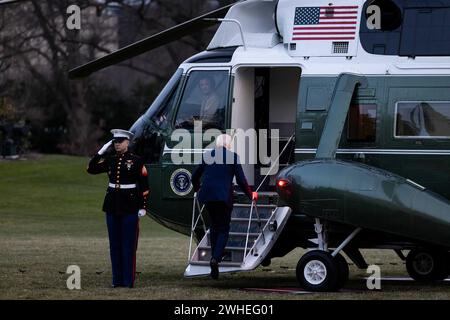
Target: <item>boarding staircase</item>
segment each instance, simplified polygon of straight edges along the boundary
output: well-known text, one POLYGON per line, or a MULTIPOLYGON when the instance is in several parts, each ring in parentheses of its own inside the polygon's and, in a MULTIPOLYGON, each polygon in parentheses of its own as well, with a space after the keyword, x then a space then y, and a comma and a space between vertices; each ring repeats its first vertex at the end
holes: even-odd
MULTIPOLYGON (((282 231, 291 211, 290 207, 278 207, 278 194, 274 192, 260 192, 258 202, 246 200, 245 194, 239 193, 235 193, 237 200, 234 205, 231 218, 229 237, 222 260, 219 264, 219 273, 245 271, 252 270, 259 266, 267 256, 282 231)), ((201 207, 195 194, 194 198, 193 215, 193 220, 188 265, 185 272, 185 277, 191 277, 209 275, 210 271, 211 248, 210 243, 209 230, 205 230, 205 234, 192 254, 193 241, 193 237, 196 228, 205 226, 204 207, 201 207)))
MULTIPOLYGON (((259 185, 256 189, 259 195, 258 201, 249 201, 243 193, 235 193, 234 205, 231 217, 229 237, 222 260, 219 264, 219 273, 246 271, 252 270, 259 266, 268 255, 282 231, 291 213, 290 207, 279 205, 279 198, 277 192, 258 192, 270 175, 275 166, 280 163, 280 157, 285 154, 289 144, 295 138, 293 133, 259 185)), ((210 274, 210 268, 211 250, 209 232, 206 228, 204 213, 205 206, 201 206, 197 198, 197 194, 194 194, 192 214, 191 234, 188 257, 188 265, 183 276, 188 277, 202 276, 210 274), (194 235, 201 225, 204 229, 204 235, 192 254, 194 235)))

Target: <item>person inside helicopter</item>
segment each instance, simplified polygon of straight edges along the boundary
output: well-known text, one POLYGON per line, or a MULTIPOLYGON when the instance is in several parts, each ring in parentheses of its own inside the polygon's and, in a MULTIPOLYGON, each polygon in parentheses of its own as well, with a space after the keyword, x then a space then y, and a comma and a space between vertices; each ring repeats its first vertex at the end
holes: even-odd
POLYGON ((190 74, 188 82, 181 101, 175 124, 176 128, 193 129, 196 121, 202 121, 202 125, 204 129, 213 128, 220 129, 224 129, 224 120, 225 102, 227 95, 227 86, 226 75, 221 71, 195 71, 190 74), (216 86, 216 82, 215 78, 217 78, 219 85, 216 86))

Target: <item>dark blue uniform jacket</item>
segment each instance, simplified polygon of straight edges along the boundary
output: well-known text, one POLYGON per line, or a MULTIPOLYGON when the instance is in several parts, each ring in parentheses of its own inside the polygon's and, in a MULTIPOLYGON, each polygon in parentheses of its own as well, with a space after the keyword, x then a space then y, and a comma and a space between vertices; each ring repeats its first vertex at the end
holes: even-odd
POLYGON ((233 204, 233 178, 235 177, 238 184, 251 200, 252 195, 252 191, 248 184, 244 174, 237 154, 222 147, 223 148, 217 148, 205 153, 203 157, 202 162, 196 169, 193 174, 192 179, 195 192, 200 189, 198 196, 199 201, 203 203, 214 201, 219 201, 224 202, 231 208, 233 204), (216 159, 215 163, 212 159, 216 159))
POLYGON ((109 182, 117 187, 108 187, 106 193, 103 205, 103 211, 110 214, 119 215, 137 214, 139 209, 146 209, 147 196, 149 192, 147 172, 146 168, 140 158, 132 153, 127 151, 126 153, 101 156, 97 154, 91 158, 88 165, 87 172, 91 174, 107 173, 109 178, 109 182), (126 189, 116 188, 122 184, 136 184, 136 188, 126 189))

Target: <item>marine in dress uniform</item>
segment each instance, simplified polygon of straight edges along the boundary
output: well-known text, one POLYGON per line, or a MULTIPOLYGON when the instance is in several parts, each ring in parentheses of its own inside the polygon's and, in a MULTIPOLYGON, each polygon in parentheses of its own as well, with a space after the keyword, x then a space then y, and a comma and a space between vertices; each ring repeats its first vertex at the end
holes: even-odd
POLYGON ((106 214, 106 219, 108 230, 113 279, 112 278, 112 287, 133 287, 135 280, 136 253, 139 233, 139 217, 146 215, 146 199, 149 192, 147 177, 147 171, 142 161, 139 157, 128 151, 128 144, 133 135, 130 131, 118 129, 112 129, 113 140, 104 145, 100 151, 90 159, 87 172, 91 174, 108 173, 109 181, 103 205, 103 210, 106 214), (116 152, 111 155, 105 155, 106 151, 113 144, 116 152))
POLYGON ((238 184, 250 199, 255 200, 258 198, 257 192, 253 192, 247 182, 237 154, 229 150, 231 143, 231 136, 224 134, 218 136, 216 140, 216 148, 204 155, 201 164, 197 167, 192 176, 194 190, 199 192, 198 198, 200 202, 205 203, 211 222, 210 228, 211 254, 211 259, 210 263, 211 271, 211 276, 214 280, 218 278, 218 264, 221 262, 224 250, 228 241, 231 217, 231 213, 233 209, 233 188, 232 183, 235 176, 238 184))

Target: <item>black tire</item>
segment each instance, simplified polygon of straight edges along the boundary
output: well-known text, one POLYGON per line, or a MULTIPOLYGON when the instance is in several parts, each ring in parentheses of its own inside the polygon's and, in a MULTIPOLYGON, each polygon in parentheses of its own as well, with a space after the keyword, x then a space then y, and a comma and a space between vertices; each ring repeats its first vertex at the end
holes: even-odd
POLYGON ((336 261, 338 265, 339 271, 338 279, 336 285, 336 290, 338 290, 342 288, 348 280, 349 278, 349 268, 348 264, 346 260, 341 254, 337 254, 334 258, 336 261))
POLYGON ((406 259, 406 268, 409 275, 416 281, 439 281, 447 278, 450 272, 449 257, 447 252, 438 250, 420 249, 412 249, 409 253, 406 259))
POLYGON ((319 250, 314 250, 308 252, 302 256, 297 265, 296 272, 298 282, 302 288, 308 291, 320 292, 331 291, 336 291, 337 282, 339 277, 339 269, 338 262, 327 252, 319 250))

